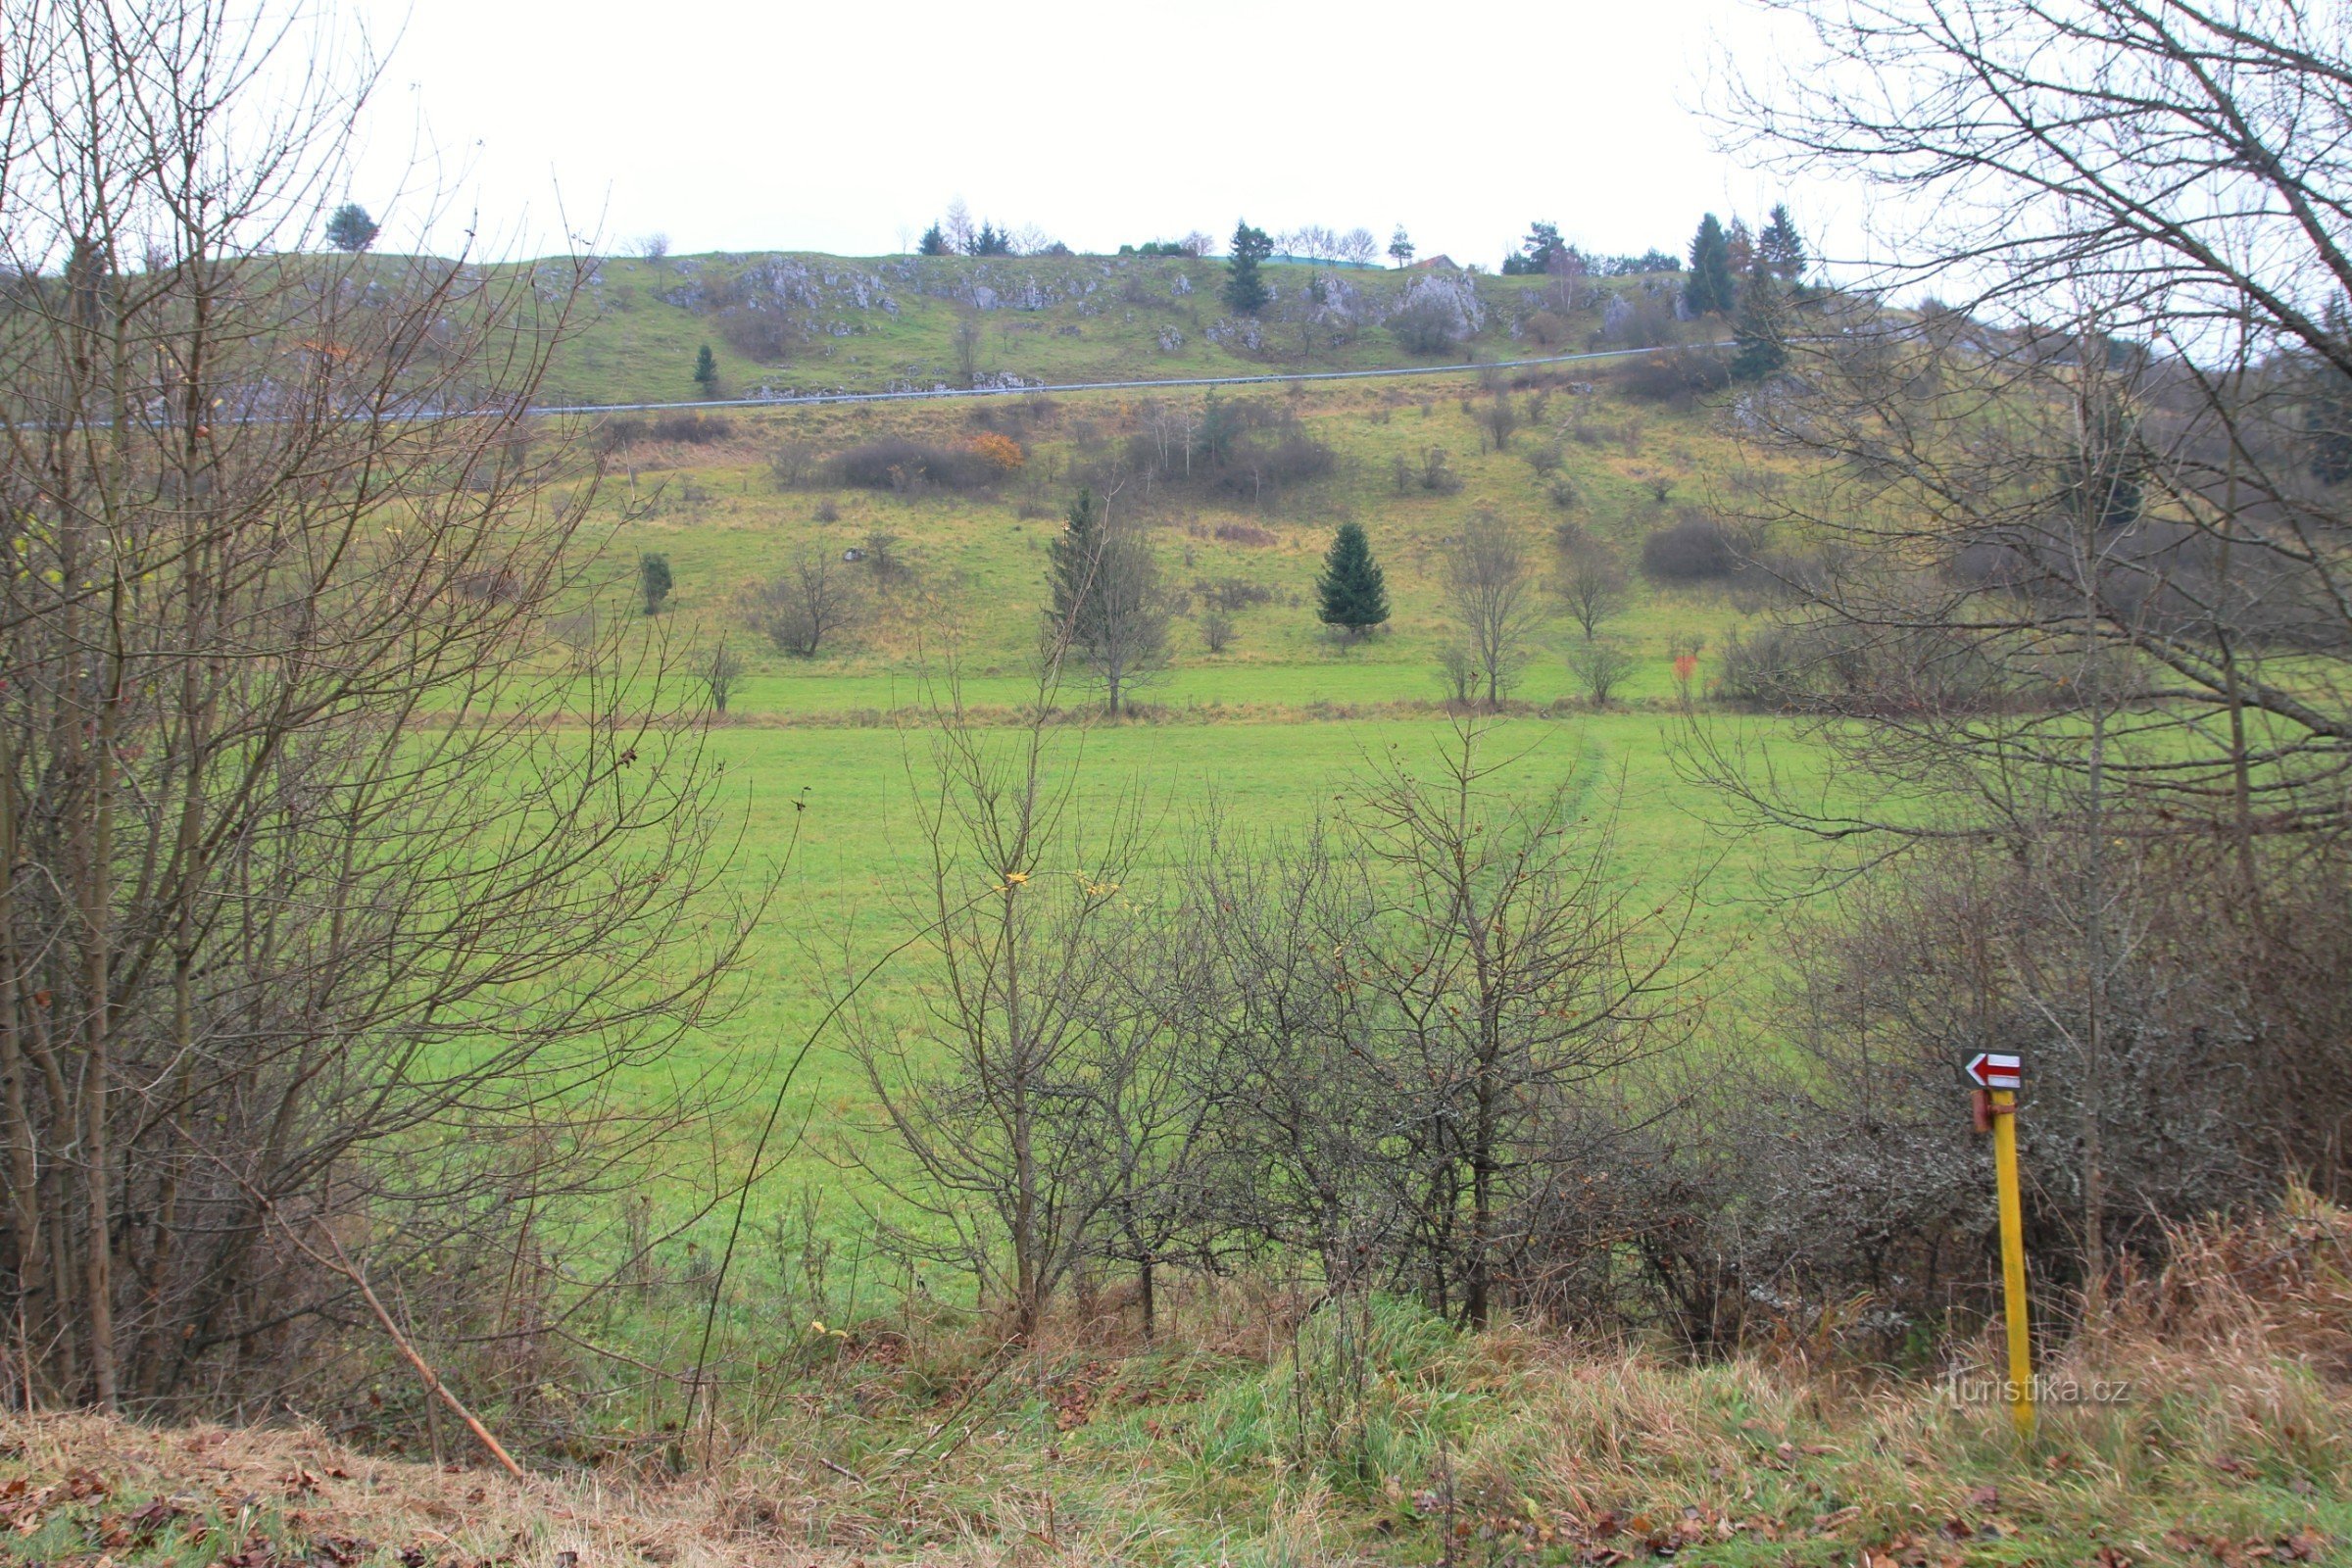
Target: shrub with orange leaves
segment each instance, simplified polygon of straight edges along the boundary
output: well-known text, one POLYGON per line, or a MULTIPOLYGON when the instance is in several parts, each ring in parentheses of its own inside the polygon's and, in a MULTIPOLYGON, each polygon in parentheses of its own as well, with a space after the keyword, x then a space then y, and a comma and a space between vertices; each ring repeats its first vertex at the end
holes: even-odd
POLYGON ((1026 454, 1019 442, 1002 433, 989 431, 974 436, 967 444, 970 450, 1004 473, 1010 473, 1025 465, 1026 454))

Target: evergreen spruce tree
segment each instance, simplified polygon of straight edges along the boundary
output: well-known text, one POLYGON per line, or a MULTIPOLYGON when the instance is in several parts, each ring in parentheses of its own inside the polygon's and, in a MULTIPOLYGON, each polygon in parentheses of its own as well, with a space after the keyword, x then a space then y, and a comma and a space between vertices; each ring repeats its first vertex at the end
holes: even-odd
POLYGON ((1353 521, 1341 524, 1329 550, 1317 585, 1320 598, 1318 616, 1326 624, 1339 628, 1350 637, 1360 637, 1389 618, 1390 611, 1382 569, 1374 560, 1364 529, 1353 521))
POLYGON ((1757 256, 1740 292, 1733 330, 1737 346, 1729 368, 1735 380, 1760 382, 1783 368, 1788 359, 1785 334, 1787 302, 1771 265, 1761 254, 1757 256))
POLYGON ((1773 206, 1766 225, 1757 238, 1758 256, 1774 276, 1785 282, 1794 282, 1803 276, 1806 265, 1806 255, 1803 243, 1785 203, 1773 206))
POLYGON ((1058 625, 1071 628, 1073 640, 1083 642, 1088 591, 1102 548, 1103 526, 1102 507, 1090 489, 1082 488, 1067 511, 1064 530, 1049 548, 1053 620, 1058 625))
POLYGON ((372 245, 379 231, 378 226, 367 210, 356 203, 345 202, 330 217, 324 230, 326 241, 337 250, 354 254, 366 251, 372 245))
POLYGON ((952 255, 955 251, 939 223, 934 222, 923 233, 918 245, 918 254, 931 257, 952 255))
POLYGON ((703 344, 699 349, 692 377, 705 398, 713 397, 717 394, 719 375, 712 351, 708 344, 703 344))
POLYGON ((1231 243, 1227 279, 1222 292, 1225 303, 1236 312, 1254 316, 1270 300, 1270 294, 1259 273, 1259 266, 1272 252, 1272 242, 1266 232, 1242 221, 1238 222, 1231 243))
POLYGON ((1737 290, 1731 266, 1729 244, 1725 229, 1715 215, 1706 213, 1690 246, 1690 269, 1685 281, 1684 302, 1692 315, 1727 314, 1735 307, 1737 290))

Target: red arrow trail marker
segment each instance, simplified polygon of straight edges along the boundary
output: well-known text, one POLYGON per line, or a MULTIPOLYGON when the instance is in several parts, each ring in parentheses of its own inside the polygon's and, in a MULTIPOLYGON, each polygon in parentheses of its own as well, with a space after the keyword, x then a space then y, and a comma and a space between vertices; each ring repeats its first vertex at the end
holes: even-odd
POLYGON ((2013 1054, 1980 1053, 1970 1059, 1963 1071, 1980 1088, 2015 1090, 2022 1088, 2022 1060, 2020 1055, 2013 1054))

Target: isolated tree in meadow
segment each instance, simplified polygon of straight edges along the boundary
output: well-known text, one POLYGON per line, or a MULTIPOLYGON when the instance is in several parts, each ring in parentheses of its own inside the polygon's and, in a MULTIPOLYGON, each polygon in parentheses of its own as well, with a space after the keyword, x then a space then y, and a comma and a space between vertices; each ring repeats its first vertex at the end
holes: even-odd
POLYGON ((713 353, 709 344, 703 344, 699 348, 693 372, 693 378, 702 396, 707 398, 715 397, 718 391, 719 373, 713 353))
POLYGON ((1114 717, 1122 711, 1131 688, 1164 662, 1171 613, 1152 550, 1132 527, 1114 524, 1104 502, 1090 489, 1082 489, 1069 509, 1064 529, 1049 551, 1052 597, 1047 630, 1050 649, 1073 652, 1105 689, 1107 711, 1114 717))
POLYGON ((1374 558, 1362 525, 1349 520, 1340 526, 1329 549, 1317 583, 1319 620, 1352 638, 1360 638, 1389 619, 1390 610, 1383 571, 1374 558))
POLYGON ((746 671, 745 662, 722 637, 701 666, 700 675, 713 711, 722 715, 727 712, 732 693, 746 671))
POLYGON ((1229 308, 1244 315, 1254 315, 1268 303, 1270 294, 1260 274, 1260 265, 1273 251, 1272 241, 1265 231, 1251 226, 1245 221, 1238 222, 1231 241, 1227 267, 1228 274, 1221 295, 1229 308))
POLYGON ((639 590, 645 615, 652 616, 660 612, 674 586, 672 570, 664 554, 648 552, 640 555, 638 566, 639 590))
POLYGON ((338 251, 353 254, 364 252, 370 248, 379 233, 379 226, 364 207, 352 202, 344 202, 329 218, 324 232, 328 243, 338 251))
POLYGON ((1408 266, 1416 253, 1416 248, 1404 226, 1400 223, 1395 227, 1387 249, 1388 254, 1398 269, 1408 266))
POLYGON ((859 582, 845 568, 837 550, 819 541, 806 541, 792 551, 785 573, 753 591, 746 608, 746 619, 781 651, 796 658, 812 659, 857 625, 866 606, 859 582))
POLYGON ((1690 243, 1683 298, 1692 316, 1729 313, 1735 306, 1737 291, 1726 231, 1714 213, 1705 214, 1690 243))
POLYGON ((1494 513, 1482 511, 1465 521, 1459 534, 1446 546, 1444 572, 1446 605, 1489 710, 1499 709, 1544 618, 1529 552, 1519 529, 1494 513))
POLYGON ((955 254, 954 249, 940 224, 935 221, 923 231, 918 247, 918 254, 928 257, 940 257, 955 254))
POLYGON ((1558 592, 1571 618, 1576 621, 1587 643, 1595 640, 1602 625, 1624 610, 1628 589, 1626 574, 1596 549, 1589 547, 1575 551, 1562 563, 1558 592))
POLYGON ((1804 243, 1785 203, 1776 203, 1756 240, 1757 257, 1773 276, 1784 282, 1793 283, 1803 276, 1808 262, 1804 243))

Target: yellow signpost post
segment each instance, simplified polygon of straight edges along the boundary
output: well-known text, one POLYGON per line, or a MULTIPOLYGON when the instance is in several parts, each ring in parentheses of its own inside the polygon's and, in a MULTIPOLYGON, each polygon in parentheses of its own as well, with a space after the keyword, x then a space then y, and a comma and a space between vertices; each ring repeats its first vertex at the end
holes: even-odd
POLYGON ((1979 1097, 1979 1126, 1988 1123, 1992 1134, 2003 1278, 2008 1368, 2007 1396, 2020 1442, 2032 1439, 2035 1420, 2028 1284, 2025 1256, 2016 1120, 2017 1093, 2022 1087, 2022 1060, 2015 1054, 1981 1053, 1967 1064, 1966 1071, 1979 1097))

